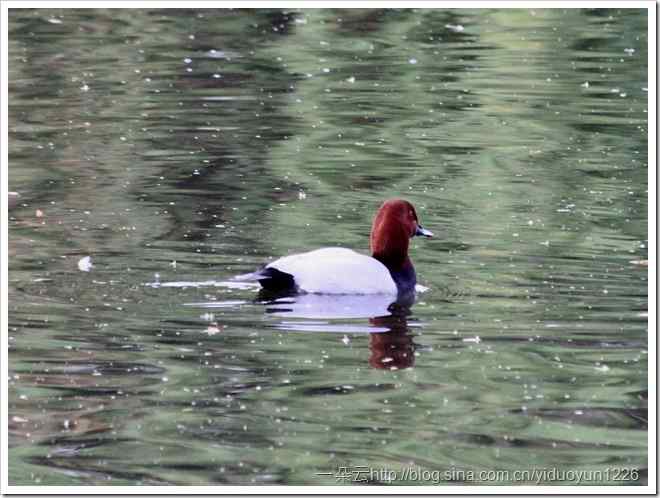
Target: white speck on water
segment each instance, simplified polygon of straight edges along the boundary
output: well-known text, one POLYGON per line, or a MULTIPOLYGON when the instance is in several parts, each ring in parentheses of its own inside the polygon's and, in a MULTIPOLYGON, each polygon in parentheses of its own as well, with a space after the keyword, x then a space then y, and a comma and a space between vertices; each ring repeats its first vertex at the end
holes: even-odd
POLYGON ((412 58, 408 60, 409 63, 415 65, 413 64, 417 64, 418 60, 416 58, 412 58))
POLYGON ((52 24, 62 24, 63 21, 60 19, 55 18, 52 18, 48 19, 48 22, 52 24))
POLYGON ((597 371, 603 372, 607 372, 611 369, 606 365, 602 364, 594 367, 597 371))
POLYGON ((91 88, 86 84, 85 84, 79 88, 81 89, 79 90, 86 92, 91 88))
POLYGON ((581 83, 581 87, 585 88, 589 88, 589 86, 590 86, 588 81, 584 82, 582 85, 581 83))
POLYGON ((325 73, 329 73, 330 72, 330 68, 324 68, 321 70, 325 73))
POLYGON ((624 51, 626 54, 631 55, 635 52, 635 49, 633 48, 625 48, 624 51))
POLYGON ((342 342, 346 345, 348 345, 350 342, 350 338, 349 340, 348 336, 344 335, 342 339, 342 342))
POLYGON ((91 270, 93 266, 90 255, 82 258, 78 261, 78 267, 80 271, 87 272, 91 271, 91 270))
POLYGON ((464 338, 463 341, 464 342, 480 344, 481 340, 479 336, 475 336, 475 337, 468 338, 464 338))
POLYGON ((192 59, 187 57, 188 58, 184 58, 184 60, 183 60, 185 64, 190 64, 192 61, 192 59))
POLYGON ((230 58, 226 52, 220 50, 212 49, 205 54, 209 57, 214 58, 230 59, 230 58))
POLYGON ((444 26, 451 31, 456 32, 460 32, 464 31, 465 27, 459 24, 458 25, 448 24, 444 26))
POLYGON ((211 336, 215 335, 221 332, 221 328, 216 324, 218 323, 211 323, 205 330, 208 335, 211 336))
POLYGON ((301 200, 303 200, 307 198, 307 194, 303 191, 302 190, 298 192, 298 198, 301 200))
POLYGON ((351 83, 355 83, 356 80, 357 79, 353 76, 350 77, 346 79, 347 82, 353 84, 351 83))
POLYGON ((214 75, 213 73, 213 78, 219 79, 220 77, 221 79, 221 75, 217 73, 215 73, 214 75))
POLYGON ((628 95, 625 93, 620 93, 619 96, 623 98, 624 98, 628 95))

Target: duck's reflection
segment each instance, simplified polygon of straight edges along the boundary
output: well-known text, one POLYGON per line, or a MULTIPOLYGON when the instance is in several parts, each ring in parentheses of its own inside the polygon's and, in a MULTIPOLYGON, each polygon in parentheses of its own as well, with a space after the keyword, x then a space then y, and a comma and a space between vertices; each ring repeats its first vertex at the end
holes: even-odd
POLYGON ((282 322, 282 329, 301 332, 321 332, 370 333, 370 349, 369 366, 380 369, 401 369, 413 367, 415 358, 414 352, 415 347, 408 321, 415 295, 400 296, 392 303, 392 296, 384 295, 320 295, 316 294, 276 295, 263 291, 259 294, 258 301, 266 306, 266 312, 289 320, 282 322), (369 322, 359 323, 330 323, 317 320, 365 319, 369 322), (300 321, 290 320, 295 318, 305 319, 300 321))
POLYGON ((414 352, 415 347, 408 324, 407 317, 411 314, 409 306, 405 307, 392 303, 390 315, 372 318, 368 321, 375 326, 388 328, 388 332, 374 333, 370 334, 370 353, 369 363, 373 368, 384 369, 405 369, 413 366, 415 357, 414 352))

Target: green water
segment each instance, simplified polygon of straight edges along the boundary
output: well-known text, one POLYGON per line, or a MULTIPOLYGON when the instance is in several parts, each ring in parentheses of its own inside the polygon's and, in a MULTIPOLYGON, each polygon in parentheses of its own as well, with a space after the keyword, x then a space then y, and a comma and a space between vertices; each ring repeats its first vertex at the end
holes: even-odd
MULTIPOLYGON (((475 482, 468 472, 538 470, 601 472, 587 484, 646 484, 648 319, 647 258, 647 16, 644 10, 260 10, 11 10, 9 18, 9 189, 21 195, 9 214, 9 484, 80 485, 348 484, 358 470, 371 469, 369 483, 433 484, 408 470, 451 473, 438 484, 520 484, 532 481, 510 477, 475 482), (367 253, 371 217, 382 201, 395 195, 412 201, 434 240, 413 240, 411 253, 423 291, 406 316, 370 316, 373 303, 348 299, 349 316, 314 313, 328 302, 263 304, 253 287, 231 284, 230 279, 281 255, 337 244, 367 253), (380 471, 398 473, 392 481, 380 471)), ((576 484, 546 477, 545 484, 576 484)))

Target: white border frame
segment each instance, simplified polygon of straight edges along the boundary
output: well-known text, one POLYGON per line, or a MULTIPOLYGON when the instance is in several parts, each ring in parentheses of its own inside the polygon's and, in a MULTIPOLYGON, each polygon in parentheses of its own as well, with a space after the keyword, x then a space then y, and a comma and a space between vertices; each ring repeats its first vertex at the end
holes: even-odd
POLYGON ((0 202, 1 257, 0 282, 0 320, 1 356, 3 368, 0 374, 2 391, 1 419, 2 443, 0 450, 1 472, 0 490, 5 494, 62 494, 66 495, 95 494, 113 495, 118 494, 284 494, 288 495, 311 494, 341 495, 348 494, 608 494, 656 494, 656 378, 656 318, 656 201, 656 97, 656 54, 657 42, 655 1, 426 1, 421 0, 377 1, 322 1, 314 2, 298 0, 274 1, 136 1, 126 2, 105 0, 89 2, 67 0, 63 1, 10 1, 1 3, 2 61, 1 72, 2 76, 0 130, 0 202), (649 312, 648 323, 648 351, 649 357, 648 380, 649 397, 648 464, 648 486, 533 486, 527 485, 481 486, 286 486, 64 486, 17 486, 8 484, 8 401, 6 396, 8 385, 8 292, 7 287, 8 275, 8 8, 176 8, 183 4, 188 8, 324 8, 331 7, 354 8, 563 8, 606 8, 647 9, 648 19, 648 239, 649 256, 648 277, 649 312))

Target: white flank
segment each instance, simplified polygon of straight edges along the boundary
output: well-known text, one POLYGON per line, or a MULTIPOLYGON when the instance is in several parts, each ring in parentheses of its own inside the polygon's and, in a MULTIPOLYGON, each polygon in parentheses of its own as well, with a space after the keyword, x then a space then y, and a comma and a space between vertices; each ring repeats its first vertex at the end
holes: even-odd
POLYGON ((397 294, 397 288, 387 268, 380 262, 372 257, 363 255, 346 248, 324 248, 312 251, 284 257, 266 265, 292 275, 299 289, 308 293, 329 294, 397 294))

